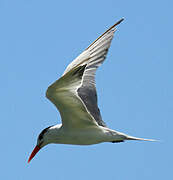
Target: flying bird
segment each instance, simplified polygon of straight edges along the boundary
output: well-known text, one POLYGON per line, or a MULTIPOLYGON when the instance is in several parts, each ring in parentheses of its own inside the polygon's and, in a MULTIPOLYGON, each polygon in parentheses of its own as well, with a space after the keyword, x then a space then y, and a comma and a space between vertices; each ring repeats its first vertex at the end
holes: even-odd
POLYGON ((62 124, 47 127, 40 133, 37 140, 37 144, 29 157, 28 162, 29 163, 39 150, 46 145, 51 143, 62 144, 85 145, 89 145, 96 144, 104 142, 110 142, 115 143, 122 142, 126 140, 135 140, 154 141, 151 139, 147 139, 139 138, 131 136, 125 134, 111 129, 107 127, 105 123, 102 119, 97 103, 97 95, 95 83, 95 74, 98 67, 102 64, 105 59, 116 29, 116 26, 124 20, 122 19, 111 27, 99 37, 91 44, 74 60, 68 65, 63 74, 62 77, 49 86, 46 93, 46 97, 54 104, 59 111, 62 119, 62 124))

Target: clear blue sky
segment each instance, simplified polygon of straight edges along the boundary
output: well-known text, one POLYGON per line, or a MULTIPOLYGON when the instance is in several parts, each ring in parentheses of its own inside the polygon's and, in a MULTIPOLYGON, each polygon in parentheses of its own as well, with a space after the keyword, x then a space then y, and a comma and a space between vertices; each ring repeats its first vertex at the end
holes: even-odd
POLYGON ((172 179, 173 145, 172 135, 173 123, 173 60, 172 49, 173 37, 172 10, 173 4, 171 0, 146 1, 130 0, 132 1, 98 0, 77 1, 35 0, 0 0, 0 100, 0 110, 1 128, 0 132, 1 142, 0 179, 9 180, 13 179, 22 180, 40 179, 45 180, 49 179, 54 180, 78 179, 87 180, 99 179, 120 180, 172 179), (128 142, 116 144, 106 143, 91 146, 49 145, 43 148, 28 165, 27 160, 36 143, 37 136, 44 127, 60 123, 60 116, 55 108, 45 97, 45 91, 50 84, 60 77, 67 65, 77 56, 94 40, 109 27, 124 16, 125 21, 119 26, 104 64, 99 69, 96 77, 100 109, 104 120, 110 128, 139 137, 158 139, 162 142, 128 142))

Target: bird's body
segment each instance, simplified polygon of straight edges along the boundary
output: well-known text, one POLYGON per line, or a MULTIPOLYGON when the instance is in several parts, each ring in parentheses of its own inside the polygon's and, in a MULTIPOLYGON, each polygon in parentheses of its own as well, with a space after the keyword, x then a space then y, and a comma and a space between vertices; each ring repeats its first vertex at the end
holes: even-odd
POLYGON ((71 128, 69 129, 62 126, 62 124, 60 124, 50 127, 47 138, 47 141, 46 141, 48 144, 53 143, 60 144, 64 144, 83 145, 89 145, 96 144, 104 142, 120 142, 128 138, 127 135, 124 134, 110 129, 105 127, 92 125, 91 126, 87 126, 80 128, 71 128))
POLYGON ((67 66, 67 67, 61 78, 48 87, 46 94, 46 97, 56 106, 60 113, 62 121, 62 124, 51 126, 43 130, 40 134, 37 141, 37 145, 33 151, 28 161, 29 162, 41 148, 50 143, 63 144, 86 145, 96 144, 104 142, 122 142, 126 140, 144 140, 151 141, 147 139, 133 137, 108 128, 105 123, 102 119, 97 103, 97 96, 95 84, 95 73, 98 67, 102 64, 105 59, 113 37, 115 30, 115 26, 119 24, 123 19, 122 19, 111 27, 90 45, 86 50, 67 66))

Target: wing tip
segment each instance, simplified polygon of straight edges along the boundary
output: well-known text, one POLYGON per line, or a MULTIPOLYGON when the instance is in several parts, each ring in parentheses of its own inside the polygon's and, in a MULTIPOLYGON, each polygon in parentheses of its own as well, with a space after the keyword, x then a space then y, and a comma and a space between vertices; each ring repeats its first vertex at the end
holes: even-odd
POLYGON ((85 49, 87 50, 88 49, 96 42, 108 32, 112 30, 113 31, 115 32, 116 29, 112 29, 114 28, 118 25, 123 21, 124 21, 124 18, 122 18, 112 26, 107 30, 93 42, 85 49))
POLYGON ((105 33, 116 27, 118 25, 123 21, 124 21, 124 18, 121 18, 121 19, 108 29, 105 33))
POLYGON ((116 24, 115 22, 115 26, 119 25, 123 20, 124 22, 124 18, 121 18, 116 24))

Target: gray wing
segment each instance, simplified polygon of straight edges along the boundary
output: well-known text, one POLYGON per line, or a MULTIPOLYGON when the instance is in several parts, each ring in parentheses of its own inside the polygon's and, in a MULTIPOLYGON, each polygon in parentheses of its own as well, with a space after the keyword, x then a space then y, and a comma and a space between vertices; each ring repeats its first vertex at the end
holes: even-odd
POLYGON ((68 129, 72 128, 73 130, 76 128, 83 128, 91 126, 98 126, 97 122, 95 120, 87 109, 86 106, 77 93, 78 88, 81 86, 83 74, 85 70, 86 66, 87 65, 81 65, 83 66, 79 66, 72 69, 63 76, 58 80, 48 87, 46 94, 46 97, 56 106, 59 111, 60 112, 63 126, 68 129))
POLYGON ((116 29, 115 30, 115 26, 119 24, 119 23, 124 20, 122 18, 120 21, 115 24, 104 33, 89 46, 85 51, 70 64, 67 68, 64 73, 65 74, 72 69, 81 65, 87 65, 83 74, 81 86, 77 89, 78 96, 80 97, 89 112, 93 117, 98 124, 98 125, 102 126, 106 126, 106 125, 102 119, 99 108, 98 109, 97 99, 97 95, 95 83, 95 73, 98 67, 102 64, 105 59, 116 29))

